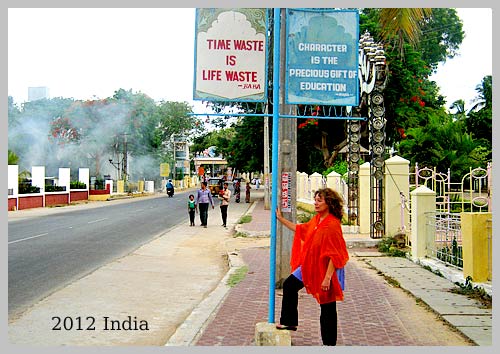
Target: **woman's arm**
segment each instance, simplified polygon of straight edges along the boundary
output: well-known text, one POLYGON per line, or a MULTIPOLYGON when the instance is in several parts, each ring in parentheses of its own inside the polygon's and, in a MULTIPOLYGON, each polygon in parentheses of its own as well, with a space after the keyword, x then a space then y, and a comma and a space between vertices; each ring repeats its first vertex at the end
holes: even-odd
POLYGON ((296 232, 296 224, 288 220, 282 216, 281 212, 278 207, 276 210, 276 218, 286 227, 292 231, 296 232))

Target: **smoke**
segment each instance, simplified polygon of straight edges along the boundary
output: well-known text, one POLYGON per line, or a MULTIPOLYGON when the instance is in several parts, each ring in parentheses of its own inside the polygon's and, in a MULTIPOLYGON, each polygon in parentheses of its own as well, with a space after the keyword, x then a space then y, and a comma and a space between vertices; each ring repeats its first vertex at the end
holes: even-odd
MULTIPOLYGON (((130 122, 130 118, 135 108, 131 104, 118 101, 90 106, 78 101, 74 103, 69 108, 54 110, 52 100, 47 100, 45 104, 33 109, 22 111, 9 126, 8 137, 9 148, 19 157, 20 171, 26 170, 31 171, 31 166, 46 166, 46 176, 58 176, 58 168, 65 167, 71 168, 72 179, 78 179, 78 168, 89 168, 91 176, 99 178, 108 175, 115 180, 119 175, 118 168, 122 169, 125 162, 130 181, 143 180, 154 180, 159 178, 159 163, 154 154, 150 153, 138 157, 133 150, 134 145, 142 147, 150 144, 140 134, 136 134, 135 126, 130 122), (67 138, 72 131, 80 137, 77 141, 67 138), (56 133, 54 129, 55 121, 59 122, 56 133)), ((144 123, 139 121, 134 124, 140 125, 144 123)))
POLYGON ((49 153, 51 144, 48 139, 50 128, 47 115, 40 114, 36 116, 27 115, 20 118, 13 124, 9 126, 8 135, 8 148, 16 153, 20 159, 20 171, 25 170, 31 171, 31 166, 41 166, 46 165, 47 161, 53 160, 53 155, 49 153))

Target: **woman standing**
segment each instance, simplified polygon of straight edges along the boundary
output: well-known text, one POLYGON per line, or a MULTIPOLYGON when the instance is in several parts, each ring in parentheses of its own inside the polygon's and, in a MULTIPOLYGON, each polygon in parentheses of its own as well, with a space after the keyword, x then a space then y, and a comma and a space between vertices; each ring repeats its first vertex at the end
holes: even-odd
POLYGON ((234 188, 235 198, 235 202, 238 203, 240 202, 240 181, 239 179, 235 179, 234 188))
POLYGON ((250 182, 246 182, 246 186, 245 201, 246 203, 250 203, 250 191, 251 189, 250 182))
POLYGON ((336 345, 337 337, 337 322, 336 301, 343 301, 343 285, 339 282, 340 276, 343 283, 343 269, 349 258, 342 232, 341 223, 343 212, 343 199, 337 192, 329 188, 325 188, 315 192, 314 203, 316 214, 311 220, 303 224, 296 224, 284 218, 278 208, 276 212, 277 219, 286 227, 295 232, 292 248, 290 265, 293 272, 284 282, 280 323, 276 325, 277 329, 297 330, 298 322, 298 291, 305 286, 307 292, 313 296, 321 307, 320 321, 322 341, 324 345, 336 345))

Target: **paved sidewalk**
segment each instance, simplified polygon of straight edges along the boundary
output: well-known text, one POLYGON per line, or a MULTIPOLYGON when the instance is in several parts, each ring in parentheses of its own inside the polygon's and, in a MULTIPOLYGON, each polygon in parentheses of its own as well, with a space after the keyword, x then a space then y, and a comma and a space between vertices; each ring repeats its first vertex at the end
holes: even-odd
MULTIPOLYGON (((346 282, 345 301, 338 304, 339 325, 338 336, 338 345, 353 346, 429 346, 492 345, 492 310, 484 308, 482 304, 463 295, 453 294, 450 290, 457 287, 452 281, 445 279, 405 258, 383 256, 373 248, 373 241, 367 235, 346 234, 345 237, 351 257, 346 269, 346 282), (395 281, 399 286, 393 286, 387 279, 395 281)), ((239 258, 233 268, 248 265, 248 272, 244 280, 229 290, 210 318, 190 342, 183 344, 171 342, 167 345, 230 346, 245 346, 254 345, 255 323, 268 321, 269 247, 240 248, 232 253, 233 258, 239 258)), ((319 325, 319 307, 311 296, 302 289, 299 302, 299 330, 291 333, 293 346, 312 346, 321 345, 319 325)), ((237 226, 238 232, 246 233, 249 238, 265 235, 269 224, 269 211, 264 210, 263 201, 257 198, 247 213, 252 215, 252 222, 237 226)), ((277 289, 275 303, 275 322, 280 321, 281 291, 277 289)))

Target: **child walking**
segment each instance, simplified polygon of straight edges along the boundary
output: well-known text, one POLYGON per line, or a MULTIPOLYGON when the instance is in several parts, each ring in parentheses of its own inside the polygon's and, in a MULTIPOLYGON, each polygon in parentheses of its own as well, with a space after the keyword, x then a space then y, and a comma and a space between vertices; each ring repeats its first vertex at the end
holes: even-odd
POLYGON ((188 210, 190 221, 190 226, 195 226, 194 220, 195 220, 196 205, 193 193, 189 195, 188 206, 188 210))

